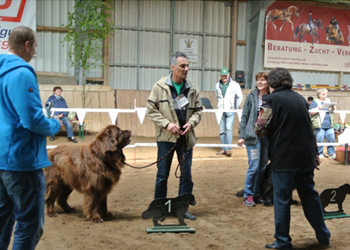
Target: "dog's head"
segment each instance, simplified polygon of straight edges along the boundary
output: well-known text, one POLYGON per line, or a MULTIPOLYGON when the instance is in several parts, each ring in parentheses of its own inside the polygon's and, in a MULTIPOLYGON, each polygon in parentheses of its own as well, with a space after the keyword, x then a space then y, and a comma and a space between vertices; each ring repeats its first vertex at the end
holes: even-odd
POLYGON ((121 130, 118 126, 114 125, 110 125, 105 128, 97 135, 96 140, 92 143, 93 145, 92 149, 97 153, 101 153, 104 155, 108 152, 113 152, 118 150, 119 149, 120 150, 129 144, 130 142, 131 131, 129 130, 121 130))

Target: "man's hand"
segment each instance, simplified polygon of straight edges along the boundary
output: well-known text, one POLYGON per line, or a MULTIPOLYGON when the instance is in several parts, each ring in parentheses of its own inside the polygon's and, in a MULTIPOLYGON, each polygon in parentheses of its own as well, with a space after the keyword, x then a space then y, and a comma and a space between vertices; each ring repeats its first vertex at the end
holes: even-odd
POLYGON ((242 147, 244 143, 244 139, 240 138, 242 139, 240 139, 237 141, 237 145, 241 147, 241 145, 242 147))
POLYGON ((180 127, 174 123, 169 123, 167 126, 167 130, 174 135, 180 135, 181 133, 180 127))
POLYGON ((181 134, 181 135, 185 135, 189 133, 192 127, 192 125, 191 124, 187 122, 183 127, 185 129, 181 134))

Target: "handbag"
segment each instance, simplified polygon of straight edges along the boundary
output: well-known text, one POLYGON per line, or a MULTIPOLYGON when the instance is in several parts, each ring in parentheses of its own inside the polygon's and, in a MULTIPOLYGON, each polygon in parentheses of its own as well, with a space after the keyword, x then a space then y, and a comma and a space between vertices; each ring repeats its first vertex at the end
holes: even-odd
POLYGON ((258 118, 254 128, 255 132, 259 138, 266 136, 273 114, 272 108, 265 104, 260 109, 258 118))

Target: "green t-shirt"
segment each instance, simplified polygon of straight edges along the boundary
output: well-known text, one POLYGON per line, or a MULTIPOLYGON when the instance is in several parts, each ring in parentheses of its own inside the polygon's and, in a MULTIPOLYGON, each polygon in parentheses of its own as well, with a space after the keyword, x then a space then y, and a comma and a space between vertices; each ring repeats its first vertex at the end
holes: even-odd
POLYGON ((172 83, 176 90, 178 95, 180 94, 180 91, 183 85, 183 81, 181 84, 175 83, 173 80, 172 83))
POLYGON ((224 98, 226 93, 226 92, 229 85, 228 83, 225 84, 221 83, 222 94, 224 98))

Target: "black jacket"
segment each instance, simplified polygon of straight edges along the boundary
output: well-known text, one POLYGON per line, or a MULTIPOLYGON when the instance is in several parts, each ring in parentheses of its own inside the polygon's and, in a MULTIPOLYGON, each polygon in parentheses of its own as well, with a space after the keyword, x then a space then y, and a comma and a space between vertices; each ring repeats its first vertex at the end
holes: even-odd
POLYGON ((292 172, 313 170, 316 166, 315 161, 315 150, 313 130, 308 110, 308 105, 305 99, 299 94, 289 89, 283 87, 279 87, 274 90, 272 94, 263 96, 263 100, 273 111, 273 116, 266 136, 269 141, 269 155, 271 162, 273 171, 283 171, 292 172))

